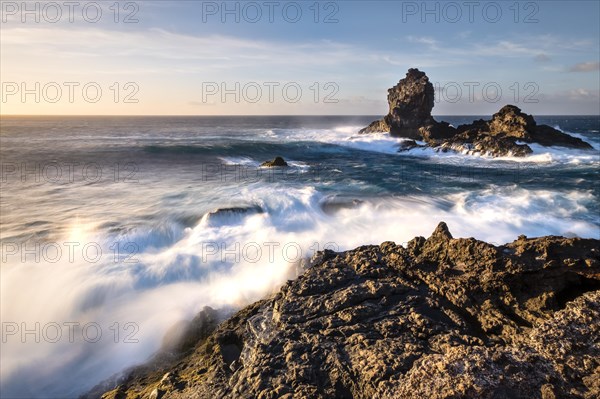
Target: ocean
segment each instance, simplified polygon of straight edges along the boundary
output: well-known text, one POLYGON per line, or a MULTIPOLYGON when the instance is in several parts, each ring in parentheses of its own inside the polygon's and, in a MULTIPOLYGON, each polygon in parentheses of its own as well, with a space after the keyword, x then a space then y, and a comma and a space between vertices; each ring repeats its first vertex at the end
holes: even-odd
MULTIPOLYGON (((536 116, 536 120, 588 141, 595 151, 531 146, 535 153, 524 158, 444 153, 421 147, 398 153, 402 139, 383 134, 357 135, 358 130, 379 116, 101 117, 2 117, 0 133, 1 179, 0 202, 2 351, 1 356, 1 397, 22 398, 76 397, 102 380, 147 359, 161 347, 166 332, 178 321, 191 318, 206 305, 227 313, 266 296, 300 273, 302 263, 319 249, 342 250, 389 241, 404 243, 416 236, 428 236, 440 221, 446 221, 454 237, 473 237, 499 245, 524 236, 556 235, 600 238, 600 133, 600 116, 536 116), (280 155, 291 165, 287 168, 262 168, 259 164, 280 155)), ((486 116, 435 116, 456 126, 486 116)))

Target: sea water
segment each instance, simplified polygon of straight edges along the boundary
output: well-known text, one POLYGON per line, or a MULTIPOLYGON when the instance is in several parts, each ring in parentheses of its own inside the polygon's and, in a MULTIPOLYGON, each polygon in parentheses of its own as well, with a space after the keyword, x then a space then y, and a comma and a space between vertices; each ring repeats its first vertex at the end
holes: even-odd
MULTIPOLYGON (((1 315, 2 321, 1 396, 29 398, 76 397, 102 380, 147 359, 161 347, 166 331, 177 322, 190 319, 206 305, 229 312, 275 292, 282 284, 298 275, 302 261, 324 247, 339 251, 390 240, 402 244, 419 235, 427 237, 441 220, 447 223, 454 237, 473 237, 500 245, 522 234, 529 236, 556 235, 600 238, 599 194, 600 137, 598 116, 537 116, 537 123, 545 123, 588 141, 595 149, 589 151, 532 145, 533 155, 522 158, 439 152, 426 147, 397 152, 404 139, 382 134, 358 135, 358 131, 378 116, 255 116, 251 117, 1 117, 1 315), (259 164, 280 155, 291 165, 287 168, 263 168, 259 164)), ((457 126, 481 116, 436 117, 457 126)))

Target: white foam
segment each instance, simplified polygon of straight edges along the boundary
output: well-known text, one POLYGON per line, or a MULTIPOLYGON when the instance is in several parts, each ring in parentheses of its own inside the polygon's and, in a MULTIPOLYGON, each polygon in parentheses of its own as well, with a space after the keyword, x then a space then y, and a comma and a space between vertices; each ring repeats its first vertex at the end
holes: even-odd
POLYGON ((280 139, 284 139, 287 141, 312 141, 333 144, 345 147, 367 151, 392 154, 397 153, 400 144, 409 139, 403 138, 393 137, 386 133, 357 134, 362 127, 358 126, 340 126, 332 129, 291 129, 280 132, 280 139))
POLYGON ((90 263, 79 255, 71 262, 66 259, 56 263, 10 260, 1 267, 2 321, 12 321, 32 326, 36 323, 93 322, 102 327, 103 337, 98 343, 86 343, 80 336, 73 344, 64 339, 56 343, 12 340, 3 345, 1 376, 5 395, 17 388, 28 387, 27 397, 54 397, 75 396, 113 373, 143 361, 159 348, 164 335, 173 324, 183 318, 191 319, 203 306, 239 308, 274 291, 295 274, 299 248, 303 258, 326 246, 338 250, 346 250, 365 244, 378 244, 389 239, 402 244, 417 235, 428 236, 440 220, 446 221, 455 237, 473 237, 500 244, 514 239, 520 234, 535 236, 549 234, 597 237, 599 219, 590 217, 594 194, 577 191, 566 193, 548 190, 530 191, 515 187, 494 187, 486 190, 460 193, 438 198, 420 196, 367 199, 359 206, 332 214, 323 212, 320 205, 325 197, 313 187, 293 188, 284 185, 256 183, 238 192, 236 200, 259 205, 264 211, 214 225, 201 222, 185 231, 177 223, 158 229, 140 228, 116 235, 97 230, 82 220, 63 239, 81 243, 96 242, 106 251, 98 262, 90 263), (113 249, 116 243, 121 248, 132 242, 137 245, 130 263, 123 262, 131 252, 122 252, 116 263, 113 249), (140 327, 134 336, 138 343, 123 343, 125 322, 140 327), (121 336, 116 344, 110 327, 119 322, 121 336), (52 358, 52 369, 38 366, 45 363, 52 358))
MULTIPOLYGON (((333 144, 345 147, 366 151, 432 159, 437 159, 441 162, 448 160, 464 159, 468 161, 491 163, 498 161, 506 161, 522 163, 534 163, 542 165, 549 165, 565 163, 576 164, 600 164, 600 157, 597 144, 591 143, 596 151, 572 149, 563 147, 546 147, 535 144, 529 144, 533 151, 531 155, 522 157, 510 156, 496 157, 486 154, 465 150, 459 152, 453 151, 442 152, 439 148, 423 147, 418 147, 405 151, 398 152, 401 143, 410 139, 391 136, 387 133, 380 133, 358 134, 362 126, 341 126, 331 129, 291 129, 279 132, 280 138, 289 141, 314 141, 333 144)), ((587 139, 576 134, 567 133, 588 141, 587 139)), ((417 141, 421 146, 426 143, 417 141)))
MULTIPOLYGON (((261 168, 262 163, 249 157, 218 157, 225 165, 236 166, 246 166, 256 168, 261 168)), ((286 160, 288 165, 301 171, 305 171, 310 169, 310 165, 305 162, 292 160, 286 160)))
POLYGON ((300 161, 286 160, 287 164, 292 167, 297 168, 304 171, 310 168, 310 165, 304 162, 300 161))
POLYGON ((256 167, 260 166, 259 162, 249 157, 219 157, 220 160, 224 162, 225 165, 238 165, 256 167))
MULTIPOLYGON (((57 242, 64 245, 60 261, 34 260, 30 253, 25 261, 13 256, 0 267, 1 322, 26 323, 27 328, 54 322, 63 327, 62 340, 35 342, 32 334, 21 343, 21 335, 10 336, 2 346, 1 397, 17 392, 23 397, 75 397, 103 379, 125 368, 145 361, 160 345, 166 331, 177 321, 191 318, 204 306, 239 308, 276 290, 296 273, 297 256, 293 251, 299 247, 303 257, 325 247, 340 250, 392 240, 402 244, 417 235, 428 236, 440 220, 446 221, 455 237, 473 237, 498 244, 513 240, 520 234, 535 236, 550 234, 598 238, 600 222, 594 195, 587 191, 529 190, 507 186, 436 197, 420 196, 361 198, 362 204, 333 213, 321 211, 324 195, 313 187, 294 188, 287 184, 255 182, 240 190, 240 185, 223 182, 206 183, 199 178, 200 185, 189 189, 167 182, 151 195, 153 203, 139 206, 162 212, 164 194, 164 187, 177 190, 175 196, 190 195, 178 204, 191 208, 223 200, 222 207, 256 203, 264 211, 216 218, 213 224, 205 217, 186 229, 174 219, 117 233, 100 228, 97 220, 77 220, 57 242), (63 322, 97 323, 103 334, 98 343, 85 342, 80 330, 72 343, 63 322), (81 246, 96 242, 104 254, 94 263, 82 255, 81 246), (137 343, 124 342, 131 329, 125 329, 126 323, 133 323, 140 328, 132 337, 137 343), (69 259, 65 242, 80 243, 73 259, 69 259), (115 343, 115 322, 119 328, 119 337, 115 343)), ((441 163, 485 164, 491 167, 506 167, 506 162, 533 162, 545 166, 559 163, 598 165, 598 152, 532 146, 534 154, 527 157, 494 158, 489 156, 437 151, 431 148, 418 148, 398 153, 398 147, 405 139, 383 134, 358 135, 361 126, 341 126, 330 129, 256 129, 251 138, 277 143, 313 141, 335 145, 334 152, 346 148, 405 157, 423 157, 441 163)), ((354 192, 374 192, 367 182, 339 176, 341 180, 318 182, 333 191, 341 184, 356 186, 354 192)), ((259 167, 262 160, 239 156, 220 158, 225 164, 259 167)), ((302 172, 310 168, 305 162, 287 159, 293 169, 302 172)), ((103 206, 117 206, 122 199, 107 195, 103 206)), ((352 164, 357 173, 368 164, 352 164)), ((342 170, 332 169, 332 173, 341 174, 342 170)), ((144 136, 130 136, 141 141, 144 136)))

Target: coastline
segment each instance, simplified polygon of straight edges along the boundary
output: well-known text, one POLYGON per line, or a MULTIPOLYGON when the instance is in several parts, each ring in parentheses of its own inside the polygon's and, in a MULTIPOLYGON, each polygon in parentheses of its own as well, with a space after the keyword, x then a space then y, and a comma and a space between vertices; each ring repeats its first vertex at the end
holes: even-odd
POLYGON ((178 351, 162 351, 146 364, 127 371, 118 379, 98 385, 84 397, 109 399, 143 397, 157 398, 224 397, 341 397, 448 398, 454 395, 485 398, 510 397, 564 397, 591 398, 600 393, 597 383, 600 374, 598 333, 600 326, 592 322, 600 317, 600 240, 550 236, 535 238, 520 237, 511 243, 496 246, 470 238, 454 239, 442 221, 429 238, 416 237, 404 247, 388 242, 338 253, 327 251, 317 253, 299 278, 284 285, 280 291, 243 309, 219 325, 214 311, 205 308, 195 319, 193 332, 178 351))
MULTIPOLYGON (((457 237, 471 237, 497 245, 521 235, 598 238, 598 187, 595 181, 598 163, 598 118, 550 118, 537 120, 594 143, 595 151, 532 146, 534 156, 493 158, 419 148, 397 153, 397 139, 386 134, 356 134, 372 118, 349 118, 269 118, 263 119, 191 118, 113 119, 110 126, 85 118, 30 120, 2 124, 2 161, 14 165, 14 173, 7 173, 3 199, 12 211, 3 212, 3 235, 12 248, 27 250, 39 242, 39 264, 33 254, 8 254, 2 268, 3 320, 34 328, 36 320, 43 326, 55 322, 98 323, 104 332, 102 340, 93 344, 80 335, 72 344, 65 329, 59 342, 36 342, 18 333, 8 337, 3 356, 3 397, 76 397, 110 376, 144 362, 158 350, 172 331, 182 331, 182 319, 191 321, 205 305, 217 310, 217 321, 275 291, 296 274, 295 262, 325 248, 346 252, 365 244, 377 245, 388 239, 404 245, 415 236, 428 236, 440 220, 446 220, 457 237), (94 264, 80 252, 70 261, 67 242, 98 243, 104 256, 94 264), (76 349, 86 355, 53 363, 52 372, 38 366, 46 359, 58 359, 76 349), (281 251, 286 244, 301 248, 304 256, 289 263, 281 251), (265 168, 260 163, 284 155, 288 168, 265 168), (263 255, 256 263, 241 250, 257 243, 263 255), (63 250, 63 261, 50 262, 53 242, 63 250), (52 212, 39 204, 39 198, 54 199, 52 212), (267 256, 272 242, 279 243, 274 261, 267 256), (132 345, 126 326, 139 326, 132 345), (226 254, 238 246, 241 263, 226 254), (42 174, 44 166, 50 172, 62 171, 61 178, 42 174), (117 322, 121 329, 118 343, 111 327, 117 322), (31 285, 32 279, 44 281, 44 285, 31 285), (223 249, 213 255, 215 242, 223 249), (139 245, 132 255, 130 243, 139 245), (115 247, 123 255, 115 260, 115 247), (56 292, 72 293, 57 298, 56 292), (118 164, 122 175, 114 175, 118 164), (55 156, 48 161, 48 150, 55 156)), ((474 118, 449 119, 456 126, 474 118)))
POLYGON ((560 2, 265 1, 155 1, 69 2, 0 0, 1 98, 0 121, 0 399, 600 399, 600 1, 560 2))

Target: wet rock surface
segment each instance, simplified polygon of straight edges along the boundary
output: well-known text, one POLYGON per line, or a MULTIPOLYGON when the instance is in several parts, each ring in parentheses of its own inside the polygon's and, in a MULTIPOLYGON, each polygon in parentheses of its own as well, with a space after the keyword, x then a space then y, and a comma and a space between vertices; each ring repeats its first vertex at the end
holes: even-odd
POLYGON ((381 120, 375 121, 359 132, 361 133, 380 132, 390 132, 391 135, 405 137, 415 139, 421 139, 419 128, 436 123, 431 114, 434 104, 434 88, 425 73, 413 68, 408 70, 405 78, 400 80, 398 84, 388 90, 388 97, 389 113, 381 120))
POLYGON ((431 146, 435 147, 439 146, 444 150, 449 149, 460 151, 486 153, 496 156, 524 156, 533 152, 528 144, 535 143, 545 146, 559 146, 573 148, 592 149, 592 146, 580 139, 561 132, 547 125, 537 125, 533 117, 521 111, 518 107, 511 105, 506 105, 488 121, 479 120, 467 125, 460 125, 453 136, 441 139, 433 137, 424 136, 425 141, 431 146))
POLYGON ((274 159, 269 161, 266 161, 261 164, 262 167, 287 167, 288 165, 286 161, 281 157, 280 158, 279 156, 274 159))
MULTIPOLYGON (((179 354, 154 358, 153 362, 130 370, 104 398, 501 398, 600 398, 600 240, 555 237, 529 238, 521 236, 512 243, 496 246, 470 238, 454 239, 443 221, 429 238, 416 237, 404 247, 391 242, 361 247, 342 253, 327 251, 317 253, 301 277, 284 285, 278 293, 243 309, 221 324, 208 337, 205 329, 199 328, 195 345, 186 344, 179 354)), ((214 320, 207 309, 198 320, 214 320)))
POLYGON ((480 120, 456 128, 445 122, 438 122, 430 115, 434 105, 434 88, 425 73, 415 69, 409 69, 406 77, 388 91, 389 112, 383 119, 375 121, 358 132, 362 133, 388 132, 393 136, 403 137, 415 140, 422 140, 429 146, 444 151, 449 150, 470 153, 479 153, 494 156, 524 156, 532 153, 532 148, 527 144, 535 143, 545 146, 559 146, 583 149, 594 149, 589 143, 559 131, 547 125, 537 125, 533 117, 523 112, 515 105, 506 105, 488 121, 480 120))

